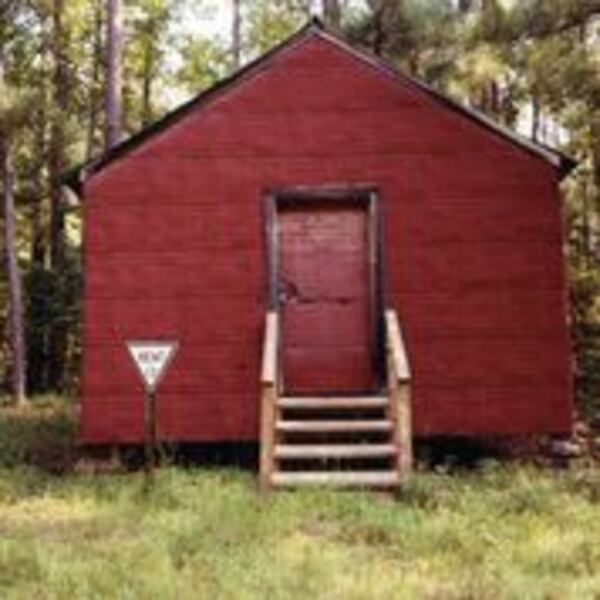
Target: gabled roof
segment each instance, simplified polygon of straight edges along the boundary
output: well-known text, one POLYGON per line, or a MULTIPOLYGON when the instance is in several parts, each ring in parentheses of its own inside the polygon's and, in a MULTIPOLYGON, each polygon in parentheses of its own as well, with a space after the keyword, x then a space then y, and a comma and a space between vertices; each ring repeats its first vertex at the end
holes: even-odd
POLYGON ((548 162, 557 169, 561 177, 565 176, 578 164, 573 159, 554 149, 533 141, 498 123, 479 111, 465 106, 437 91, 424 82, 399 70, 390 62, 364 49, 359 49, 351 45, 337 35, 327 30, 319 19, 313 17, 307 24, 291 36, 231 75, 221 80, 214 85, 173 110, 152 124, 139 131, 96 158, 75 167, 64 174, 62 181, 78 193, 86 178, 100 171, 142 144, 148 139, 183 119, 190 112, 206 104, 238 83, 256 74, 268 66, 272 58, 283 50, 295 47, 310 37, 317 36, 337 46, 385 75, 403 83, 417 88, 448 109, 453 110, 520 148, 548 162))

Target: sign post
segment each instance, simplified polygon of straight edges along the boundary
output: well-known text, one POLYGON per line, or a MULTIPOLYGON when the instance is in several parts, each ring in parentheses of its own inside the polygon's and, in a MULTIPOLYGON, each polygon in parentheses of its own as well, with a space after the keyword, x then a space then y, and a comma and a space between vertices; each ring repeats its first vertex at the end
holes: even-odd
POLYGON ((126 344, 130 355, 141 377, 145 392, 145 409, 144 413, 145 435, 145 465, 147 474, 152 475, 156 463, 158 443, 157 410, 157 389, 178 349, 178 342, 174 340, 128 340, 126 344))

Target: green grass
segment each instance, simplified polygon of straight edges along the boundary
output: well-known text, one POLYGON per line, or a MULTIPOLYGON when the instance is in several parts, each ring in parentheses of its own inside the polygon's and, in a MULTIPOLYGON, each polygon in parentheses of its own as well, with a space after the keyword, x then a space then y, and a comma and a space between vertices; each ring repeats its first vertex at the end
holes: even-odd
POLYGON ((0 597, 4 599, 260 599, 478 599, 600 599, 600 475, 591 471, 542 472, 523 467, 494 465, 470 474, 418 474, 400 499, 371 493, 312 491, 277 493, 260 500, 252 473, 169 468, 160 472, 152 490, 145 494, 142 474, 99 476, 51 476, 31 467, 0 470, 0 597))

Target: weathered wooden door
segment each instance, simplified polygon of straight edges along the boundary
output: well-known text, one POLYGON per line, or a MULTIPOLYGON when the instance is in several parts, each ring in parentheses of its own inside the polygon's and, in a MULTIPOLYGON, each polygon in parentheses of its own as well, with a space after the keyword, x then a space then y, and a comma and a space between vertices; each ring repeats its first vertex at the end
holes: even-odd
POLYGON ((369 209, 368 204, 350 200, 311 200, 279 202, 277 208, 275 250, 277 255, 275 281, 277 300, 281 312, 283 379, 286 392, 304 394, 372 391, 376 385, 374 351, 375 332, 372 247, 369 209))

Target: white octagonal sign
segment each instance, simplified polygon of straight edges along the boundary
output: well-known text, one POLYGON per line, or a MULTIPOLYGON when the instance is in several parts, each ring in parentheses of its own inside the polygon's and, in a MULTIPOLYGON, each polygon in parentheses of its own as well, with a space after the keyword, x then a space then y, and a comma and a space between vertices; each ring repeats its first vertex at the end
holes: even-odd
POLYGON ((169 340, 130 340, 126 342, 128 350, 140 374, 147 391, 151 393, 155 391, 160 383, 177 350, 178 345, 177 341, 169 340))

